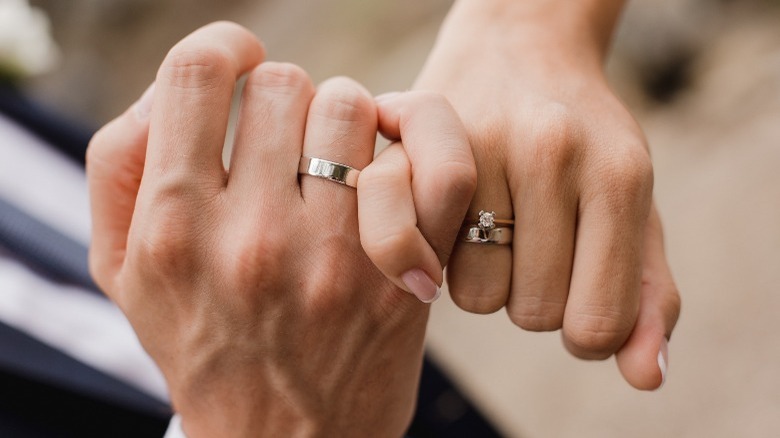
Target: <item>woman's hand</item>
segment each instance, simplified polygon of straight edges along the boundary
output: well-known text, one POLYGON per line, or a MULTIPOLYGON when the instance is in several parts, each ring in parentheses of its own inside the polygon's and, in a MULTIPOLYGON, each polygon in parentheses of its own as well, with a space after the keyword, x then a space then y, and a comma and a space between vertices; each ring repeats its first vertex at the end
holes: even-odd
POLYGON ((428 303, 438 299, 443 278, 442 270, 449 257, 476 186, 477 177, 473 156, 465 131, 454 109, 442 95, 429 92, 408 92, 379 97, 379 129, 385 137, 395 141, 361 172, 358 184, 359 218, 361 240, 366 253, 380 270, 399 287, 414 294, 422 301, 428 303))
MULTIPOLYGON (((173 403, 188 436, 401 436, 411 419, 419 377, 428 307, 386 279, 363 252, 358 231, 358 207, 356 190, 297 172, 301 155, 319 157, 361 169, 371 163, 378 119, 374 101, 364 89, 349 79, 331 79, 315 90, 308 76, 296 66, 261 62, 265 52, 256 38, 238 25, 217 22, 195 32, 171 49, 157 75, 156 85, 130 110, 103 128, 89 145, 88 168, 94 230, 89 262, 97 283, 126 313, 143 345, 165 374, 173 403), (232 95, 238 76, 249 73, 243 95, 230 170, 223 168, 222 153, 232 95)), ((429 242, 452 242, 449 232, 461 221, 469 199, 446 199, 436 207, 461 212, 461 218, 423 211, 419 230, 429 242)), ((439 130, 438 144, 461 152, 466 141, 449 131, 439 130)), ((433 263, 446 263, 448 245, 433 245, 433 263)), ((373 170, 365 170, 369 176, 360 190, 370 190, 373 170)), ((382 247, 366 235, 363 243, 370 248, 382 247)), ((429 265, 413 263, 403 269, 429 269, 429 265)), ((474 190, 463 182, 463 194, 474 190)))
POLYGON ((664 255, 660 222, 652 204, 653 173, 647 145, 640 128, 609 87, 602 71, 603 58, 621 1, 558 1, 460 0, 453 9, 415 87, 445 93, 462 117, 474 151, 480 181, 468 215, 475 221, 479 210, 496 211, 496 218, 515 220, 513 246, 489 246, 460 242, 455 247, 447 274, 452 299, 467 312, 489 313, 505 307, 514 324, 533 331, 562 330, 565 346, 577 357, 600 360, 615 354, 626 381, 640 389, 655 389, 662 384, 668 360, 665 346, 678 318, 680 301, 664 255))

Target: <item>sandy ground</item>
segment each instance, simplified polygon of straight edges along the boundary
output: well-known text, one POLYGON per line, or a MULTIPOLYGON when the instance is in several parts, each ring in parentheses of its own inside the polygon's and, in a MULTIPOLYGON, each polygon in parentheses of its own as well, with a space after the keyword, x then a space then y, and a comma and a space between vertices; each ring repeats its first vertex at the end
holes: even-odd
MULTIPOLYGON (((666 387, 654 393, 638 393, 623 382, 613 361, 584 363, 567 355, 557 334, 530 334, 513 327, 503 312, 488 316, 469 315, 456 308, 446 296, 434 305, 429 332, 429 349, 509 437, 773 437, 780 433, 780 170, 780 12, 776 7, 701 0, 638 0, 630 7, 609 68, 618 89, 636 113, 651 142, 656 172, 656 198, 666 226, 668 254, 683 297, 683 314, 670 346, 670 369, 666 387), (647 95, 648 73, 667 72, 684 60, 684 87, 660 104, 647 95)), ((214 18, 229 18, 243 23, 265 38, 273 59, 299 62, 319 81, 333 74, 350 74, 376 93, 407 88, 422 64, 449 2, 443 0, 382 2, 353 0, 221 2, 219 8, 201 0, 181 14, 185 1, 118 0, 114 2, 40 0, 51 13, 65 56, 61 71, 31 83, 33 92, 78 116, 102 122, 124 109, 150 82, 166 48, 191 29, 214 18)))

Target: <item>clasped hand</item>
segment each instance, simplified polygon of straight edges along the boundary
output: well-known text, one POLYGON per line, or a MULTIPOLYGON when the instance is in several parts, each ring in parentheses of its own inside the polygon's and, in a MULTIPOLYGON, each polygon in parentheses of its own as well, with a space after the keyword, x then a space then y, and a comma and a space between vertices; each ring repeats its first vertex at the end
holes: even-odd
MULTIPOLYGON (((583 150, 567 149, 571 154, 547 153, 541 149, 508 151, 484 140, 509 141, 474 120, 459 89, 435 82, 436 64, 431 64, 419 83, 454 96, 457 110, 467 118, 465 128, 448 100, 433 92, 410 92, 374 99, 361 86, 346 78, 332 79, 315 88, 306 73, 293 65, 263 62, 264 48, 254 36, 236 24, 214 23, 193 33, 169 51, 154 84, 132 108, 98 132, 89 146, 88 167, 94 230, 89 264, 98 283, 126 314, 142 343, 165 375, 174 405, 190 437, 236 435, 309 435, 400 436, 411 418, 420 370, 428 306, 421 303, 436 300, 450 254, 455 254, 449 274, 454 300, 465 309, 482 314, 508 305, 513 321, 530 330, 563 329, 568 348, 583 358, 605 358, 618 350, 635 328, 654 319, 637 315, 640 295, 629 289, 642 273, 642 251, 649 252, 644 269, 666 269, 658 260, 660 229, 653 214, 647 223, 652 187, 649 165, 616 180, 616 162, 602 163, 608 179, 586 186, 596 194, 581 192, 577 183, 598 180, 598 173, 574 173, 583 150), (464 220, 481 209, 495 209, 500 216, 517 219, 514 249, 455 242, 464 220), (362 170, 356 189, 297 172, 301 156, 323 158, 362 170), (226 170, 222 158, 232 95, 239 76, 247 74, 230 164, 226 170), (376 132, 394 142, 373 160, 376 132), (609 185, 629 181, 629 190, 611 191, 609 185), (563 173, 545 164, 563 164, 563 173), (650 234, 643 249, 643 232, 650 234)), ((639 388, 655 388, 662 382, 658 368, 649 369, 643 352, 621 362, 627 380, 639 388)), ((644 343, 656 352, 669 326, 644 343)))
POLYGON ((264 48, 251 33, 232 23, 214 23, 195 32, 172 49, 161 66, 154 86, 134 107, 102 129, 92 140, 87 157, 94 230, 90 262, 96 281, 126 314, 141 342, 166 377, 173 405, 188 436, 316 435, 321 436, 400 436, 411 419, 420 372, 428 308, 407 291, 428 302, 436 298, 444 266, 476 184, 474 161, 461 124, 447 100, 428 92, 411 93, 388 102, 379 113, 370 94, 352 80, 338 78, 325 82, 316 90, 306 73, 291 64, 263 63, 264 48), (362 169, 358 190, 297 172, 301 156, 319 157, 362 169), (224 169, 222 156, 232 96, 238 77, 247 73, 230 167, 224 169), (403 137, 372 162, 377 128, 403 137), (411 184, 413 176, 426 190, 411 184), (361 247, 367 248, 380 272, 361 247))

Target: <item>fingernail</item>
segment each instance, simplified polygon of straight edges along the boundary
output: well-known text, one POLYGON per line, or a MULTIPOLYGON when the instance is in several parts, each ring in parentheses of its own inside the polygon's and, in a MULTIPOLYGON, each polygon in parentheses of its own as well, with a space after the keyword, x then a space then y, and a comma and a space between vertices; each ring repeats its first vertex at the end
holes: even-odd
POLYGON ((413 269, 403 274, 401 278, 404 283, 407 287, 418 299, 424 303, 431 303, 437 300, 441 294, 441 290, 433 280, 421 269, 413 269))
POLYGON ((376 96, 375 98, 375 102, 379 103, 383 103, 391 100, 397 97, 403 93, 399 92, 389 92, 376 96))
POLYGON ((143 94, 141 98, 136 102, 135 107, 136 116, 141 120, 148 118, 152 109, 152 105, 154 100, 154 93, 155 83, 152 83, 146 90, 143 94))
POLYGON ((657 358, 658 365, 662 376, 662 381, 661 385, 659 389, 665 384, 668 367, 668 342, 665 336, 661 342, 657 358))

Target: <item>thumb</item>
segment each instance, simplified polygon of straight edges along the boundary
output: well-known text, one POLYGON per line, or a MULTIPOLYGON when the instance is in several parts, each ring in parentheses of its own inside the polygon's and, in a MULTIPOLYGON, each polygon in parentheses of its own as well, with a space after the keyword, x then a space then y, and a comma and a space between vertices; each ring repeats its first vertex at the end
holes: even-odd
POLYGON ((89 260, 91 273, 99 287, 110 296, 114 288, 112 284, 124 260, 127 237, 143 172, 149 128, 150 115, 154 94, 154 83, 145 92, 138 102, 117 118, 107 124, 94 135, 87 150, 87 173, 90 196, 93 229, 89 260))
POLYGON ((679 295, 666 260, 663 243, 663 234, 659 216, 653 205, 646 227, 642 282, 640 293, 640 308, 637 322, 630 337, 616 354, 617 364, 626 381, 637 389, 652 390, 660 388, 666 380, 669 364, 668 343, 679 316, 681 304, 679 295))

